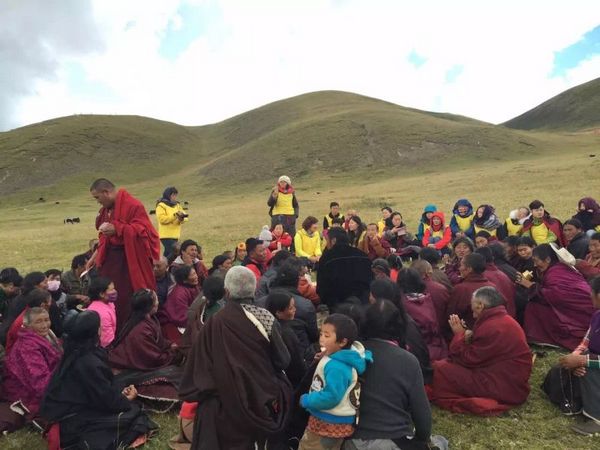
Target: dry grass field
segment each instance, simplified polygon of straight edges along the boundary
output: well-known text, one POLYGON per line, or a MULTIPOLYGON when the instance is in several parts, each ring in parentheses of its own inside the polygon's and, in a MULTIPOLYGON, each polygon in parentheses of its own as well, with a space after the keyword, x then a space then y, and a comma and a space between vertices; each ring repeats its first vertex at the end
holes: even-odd
MULTIPOLYGON (((297 188, 301 206, 301 216, 312 215, 323 216, 331 200, 337 200, 346 208, 356 208, 364 220, 376 220, 381 205, 391 205, 402 212, 409 226, 414 229, 424 203, 433 202, 447 212, 457 198, 467 196, 474 204, 493 203, 502 217, 512 208, 538 197, 546 202, 547 208, 559 217, 566 218, 572 214, 579 198, 588 195, 600 197, 598 178, 600 159, 590 158, 586 151, 566 152, 532 160, 524 159, 518 162, 474 163, 469 167, 437 171, 434 166, 422 174, 358 182, 350 177, 316 178, 314 183, 300 182, 297 188)), ((78 194, 69 198, 55 197, 44 202, 3 207, 0 219, 0 234, 2 242, 0 266, 13 265, 24 271, 45 270, 50 267, 67 268, 73 255, 86 249, 87 241, 95 236, 93 225, 97 207, 87 192, 87 185, 81 184, 78 194), (81 217, 82 224, 64 225, 62 219, 75 216, 81 217)), ((589 449, 597 445, 596 441, 575 435, 568 429, 573 420, 561 416, 543 397, 539 387, 546 371, 557 358, 557 353, 550 353, 548 357, 537 360, 532 381, 532 393, 527 404, 499 418, 489 419, 452 415, 434 408, 434 432, 448 437, 454 449, 589 449)), ((272 179, 240 189, 233 181, 229 187, 221 187, 200 192, 195 189, 193 177, 184 172, 179 176, 158 178, 126 187, 145 201, 149 210, 165 185, 173 183, 179 187, 183 198, 189 202, 191 219, 185 226, 184 235, 200 242, 208 259, 247 237, 258 234, 262 225, 268 223, 266 200, 272 179)), ((30 432, 22 431, 1 440, 2 448, 43 449, 42 439, 30 432)), ((148 448, 165 449, 168 437, 175 433, 176 421, 174 414, 157 417, 162 427, 160 435, 148 448)))

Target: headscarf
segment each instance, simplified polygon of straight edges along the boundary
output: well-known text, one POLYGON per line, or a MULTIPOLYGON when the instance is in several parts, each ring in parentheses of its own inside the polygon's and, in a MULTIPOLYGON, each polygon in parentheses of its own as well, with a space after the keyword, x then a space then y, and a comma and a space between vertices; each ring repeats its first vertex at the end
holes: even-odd
POLYGON ((485 205, 481 205, 476 209, 484 208, 483 213, 481 218, 476 214, 474 218, 474 223, 479 227, 489 230, 494 230, 500 227, 501 223, 495 213, 495 208, 491 205, 483 204, 485 205))
POLYGON ((171 207, 175 207, 179 202, 172 202, 170 199, 171 195, 178 192, 176 188, 174 187, 167 187, 164 191, 161 198, 157 200, 157 204, 161 203, 165 203, 167 205, 171 207))
POLYGON ((59 380, 63 378, 67 371, 78 358, 92 351, 98 347, 99 339, 100 317, 96 311, 84 311, 71 317, 64 325, 65 340, 63 345, 64 349, 64 355, 58 368, 53 376, 59 380))

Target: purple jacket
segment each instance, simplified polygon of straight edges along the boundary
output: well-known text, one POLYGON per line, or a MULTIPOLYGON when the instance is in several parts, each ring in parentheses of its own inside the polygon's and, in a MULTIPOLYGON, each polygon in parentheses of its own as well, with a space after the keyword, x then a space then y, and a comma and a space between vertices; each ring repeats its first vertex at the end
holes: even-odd
POLYGON ((5 361, 4 374, 2 385, 2 398, 11 402, 21 400, 33 415, 37 414, 40 403, 51 377, 53 371, 60 361, 62 354, 60 350, 52 345, 47 339, 28 329, 24 328, 19 330, 18 337, 5 361))
POLYGON ((187 313, 190 306, 194 300, 198 295, 200 291, 199 286, 192 286, 185 284, 177 284, 169 294, 166 301, 161 307, 157 315, 158 318, 161 325, 171 323, 178 327, 186 327, 188 318, 187 313))

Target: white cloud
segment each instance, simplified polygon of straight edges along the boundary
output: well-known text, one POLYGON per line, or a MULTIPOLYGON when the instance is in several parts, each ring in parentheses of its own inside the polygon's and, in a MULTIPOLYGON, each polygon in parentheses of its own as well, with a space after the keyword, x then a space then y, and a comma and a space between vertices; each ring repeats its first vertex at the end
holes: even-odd
POLYGON ((272 101, 310 91, 328 89, 346 90, 376 97, 415 108, 453 112, 492 122, 504 121, 525 111, 563 90, 600 75, 600 57, 590 58, 560 78, 548 79, 553 66, 554 52, 573 44, 598 23, 600 4, 597 0, 512 2, 440 1, 357 1, 335 2, 308 0, 293 2, 228 0, 220 2, 219 23, 197 39, 174 61, 163 59, 158 52, 162 38, 170 24, 181 29, 186 23, 178 12, 181 3, 177 0, 128 2, 95 0, 94 14, 105 41, 105 51, 100 54, 63 58, 55 79, 36 81, 36 95, 25 98, 17 109, 16 122, 25 124, 61 115, 83 113, 139 114, 191 125, 215 122, 272 101), (95 90, 93 95, 85 96, 68 85, 64 63, 80 63, 89 81, 105 87, 107 95, 95 90), (458 64, 464 68, 452 83, 446 83, 446 72, 458 64), (413 50, 427 60, 418 69, 407 60, 413 50))

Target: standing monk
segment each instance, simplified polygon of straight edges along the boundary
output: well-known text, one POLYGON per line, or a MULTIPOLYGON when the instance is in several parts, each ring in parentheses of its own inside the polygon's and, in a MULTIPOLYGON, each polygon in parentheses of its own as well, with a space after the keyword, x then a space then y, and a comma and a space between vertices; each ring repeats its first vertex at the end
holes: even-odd
POLYGON ((160 258, 160 244, 159 237, 150 220, 142 203, 123 189, 116 190, 114 183, 102 178, 94 181, 89 191, 102 207, 96 219, 96 227, 99 232, 99 246, 88 263, 88 267, 95 265, 100 276, 106 277, 113 282, 118 293, 118 298, 116 303, 117 329, 120 330, 127 320, 131 312, 130 300, 132 293, 140 289, 156 289, 156 283, 153 271, 153 262, 160 258))

